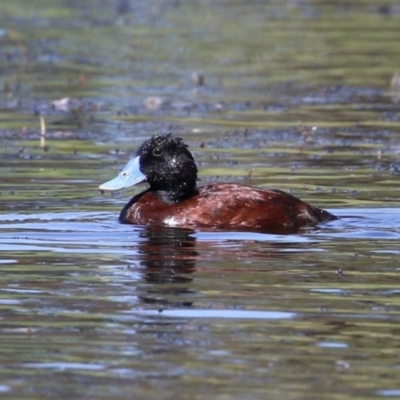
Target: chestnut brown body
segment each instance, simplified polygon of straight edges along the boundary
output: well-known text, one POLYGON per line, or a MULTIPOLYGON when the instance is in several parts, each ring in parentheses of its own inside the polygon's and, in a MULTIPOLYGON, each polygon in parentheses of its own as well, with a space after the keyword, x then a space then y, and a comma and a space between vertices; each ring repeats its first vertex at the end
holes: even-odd
POLYGON ((136 201, 128 205, 121 213, 120 218, 121 222, 141 225, 168 226, 205 230, 223 230, 254 231, 285 234, 299 232, 302 228, 315 225, 319 223, 335 220, 335 216, 326 211, 312 206, 289 194, 279 190, 269 189, 261 189, 242 185, 223 183, 216 183, 197 188, 198 193, 192 197, 179 203, 169 204, 164 203, 158 196, 149 191, 142 193, 136 201))

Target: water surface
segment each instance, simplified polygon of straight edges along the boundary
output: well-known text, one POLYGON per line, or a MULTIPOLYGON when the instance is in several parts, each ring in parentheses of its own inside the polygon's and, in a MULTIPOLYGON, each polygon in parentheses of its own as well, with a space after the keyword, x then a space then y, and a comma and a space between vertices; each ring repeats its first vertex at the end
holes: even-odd
POLYGON ((30 1, 2 3, 0 34, 0 270, 0 391, 3 398, 30 398, 287 399, 342 399, 391 398, 400 397, 400 361, 398 348, 400 203, 399 198, 399 92, 388 84, 400 64, 398 50, 400 9, 389 1, 329 2, 177 1, 30 1), (155 132, 173 131, 187 141, 199 164, 201 183, 222 181, 281 188, 338 215, 341 219, 301 234, 289 236, 238 232, 205 232, 120 225, 116 218, 133 191, 102 196, 96 187, 116 174, 141 142, 155 132), (46 123, 45 143, 40 144, 40 115, 46 123))

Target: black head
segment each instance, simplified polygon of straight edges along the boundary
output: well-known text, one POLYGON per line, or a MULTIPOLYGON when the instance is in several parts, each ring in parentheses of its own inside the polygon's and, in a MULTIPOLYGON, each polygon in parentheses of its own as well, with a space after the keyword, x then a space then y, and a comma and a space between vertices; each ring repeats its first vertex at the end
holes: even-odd
POLYGON ((155 192, 161 199, 167 203, 175 203, 191 197, 197 193, 196 187, 197 173, 198 171, 193 156, 181 139, 174 137, 170 134, 163 134, 159 135, 155 135, 141 145, 137 152, 139 160, 140 171, 145 175, 150 186, 149 191, 155 192))

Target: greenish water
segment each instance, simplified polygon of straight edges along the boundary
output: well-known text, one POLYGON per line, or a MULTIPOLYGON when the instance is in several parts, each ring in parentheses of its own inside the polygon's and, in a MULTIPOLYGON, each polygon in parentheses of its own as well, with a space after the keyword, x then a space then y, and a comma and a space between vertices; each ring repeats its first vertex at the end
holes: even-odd
POLYGON ((4 399, 124 398, 191 399, 355 399, 400 397, 400 355, 398 350, 400 202, 399 198, 400 126, 399 107, 400 91, 388 88, 393 75, 399 68, 400 7, 390 1, 268 1, 126 1, 1 1, 0 36, 0 391, 4 399), (200 232, 119 225, 117 215, 133 192, 101 196, 98 185, 114 176, 144 139, 157 132, 171 131, 186 139, 200 168, 201 182, 228 181, 282 189, 344 217, 307 234, 285 236, 230 232, 200 232), (40 145, 40 115, 45 119, 46 131, 44 147, 40 145), (204 86, 192 77, 195 72, 204 76, 204 86))

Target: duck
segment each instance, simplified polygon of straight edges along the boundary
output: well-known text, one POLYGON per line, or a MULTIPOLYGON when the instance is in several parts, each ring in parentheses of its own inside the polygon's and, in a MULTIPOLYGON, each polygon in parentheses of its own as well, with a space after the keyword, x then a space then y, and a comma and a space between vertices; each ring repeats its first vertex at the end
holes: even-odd
POLYGON ((233 183, 212 183, 199 186, 197 182, 198 178, 198 170, 194 157, 182 139, 169 133, 154 135, 143 143, 118 176, 98 186, 101 192, 121 190, 147 180, 148 188, 132 197, 119 214, 119 222, 127 224, 164 227, 174 227, 202 231, 248 231, 281 234, 299 233, 303 230, 315 227, 319 224, 335 220, 338 218, 329 212, 311 205, 288 193, 277 189, 256 187, 233 183))

